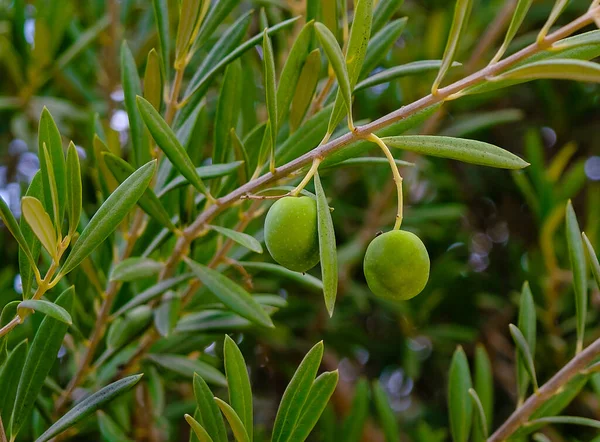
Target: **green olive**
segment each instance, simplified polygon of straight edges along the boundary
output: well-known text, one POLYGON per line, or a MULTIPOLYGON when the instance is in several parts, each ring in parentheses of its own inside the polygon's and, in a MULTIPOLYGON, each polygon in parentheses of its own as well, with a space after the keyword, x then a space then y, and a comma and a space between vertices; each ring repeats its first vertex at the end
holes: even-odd
POLYGON ((288 269, 299 272, 305 272, 315 266, 319 261, 319 251, 316 201, 309 197, 285 197, 278 200, 271 207, 266 217, 265 224, 265 240, 267 248, 275 261, 288 269))
POLYGON ((415 234, 405 231, 395 230, 383 234, 375 238, 368 246, 364 260, 364 272, 369 288, 377 296, 394 300, 405 300, 413 298, 423 290, 429 278, 430 264, 428 253, 422 241, 415 234))

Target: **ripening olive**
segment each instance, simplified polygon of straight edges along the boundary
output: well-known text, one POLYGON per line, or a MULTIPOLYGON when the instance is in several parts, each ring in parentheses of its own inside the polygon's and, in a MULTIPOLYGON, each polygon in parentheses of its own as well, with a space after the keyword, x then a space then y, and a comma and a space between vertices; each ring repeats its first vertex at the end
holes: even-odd
POLYGON ((375 238, 368 246, 364 260, 364 272, 369 288, 377 296, 394 300, 405 300, 415 297, 423 290, 428 280, 430 269, 430 262, 428 253, 422 241, 413 233, 406 231, 395 230, 383 234, 375 238))
POLYGON ((267 248, 275 261, 288 269, 299 272, 305 272, 315 266, 319 261, 319 251, 316 201, 309 197, 284 197, 274 203, 267 214, 265 222, 265 240, 267 248))

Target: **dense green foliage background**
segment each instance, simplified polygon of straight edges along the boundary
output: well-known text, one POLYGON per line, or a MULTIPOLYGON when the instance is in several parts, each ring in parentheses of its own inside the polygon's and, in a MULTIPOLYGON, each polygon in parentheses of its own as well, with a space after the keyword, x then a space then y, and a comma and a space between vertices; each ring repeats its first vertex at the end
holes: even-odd
MULTIPOLYGON (((363 251, 377 232, 390 230, 395 216, 395 188, 386 164, 338 168, 320 172, 336 228, 340 275, 338 299, 332 319, 327 316, 320 291, 276 275, 247 268, 251 276, 229 272, 239 281, 252 282, 253 292, 279 294, 288 304, 274 315, 275 329, 233 330, 250 369, 255 401, 256 439, 271 426, 280 397, 302 356, 320 339, 325 343, 324 368, 340 370, 340 381, 331 404, 309 440, 333 441, 364 412, 352 404, 354 388, 360 379, 381 382, 406 440, 431 442, 447 440, 446 382, 450 358, 458 344, 471 356, 477 344, 485 346, 492 362, 496 390, 494 423, 500 423, 513 410, 516 400, 514 348, 506 325, 516 321, 519 290, 525 280, 531 285, 539 316, 536 364, 539 379, 546 379, 571 358, 575 341, 574 305, 563 221, 565 203, 571 197, 581 225, 598 251, 600 239, 600 85, 542 80, 451 102, 410 133, 447 134, 486 141, 509 150, 532 164, 521 173, 408 154, 398 156, 416 165, 404 168, 405 211, 403 228, 416 232, 427 246, 431 260, 431 278, 422 295, 397 305, 373 297, 365 283, 362 268, 363 251)), ((47 105, 65 140, 74 140, 82 161, 85 212, 90 216, 104 197, 96 186, 98 175, 92 145, 98 122, 104 127, 110 148, 129 156, 129 130, 120 79, 119 46, 126 39, 142 74, 148 51, 158 45, 152 2, 146 0, 34 2, 0 1, 0 195, 18 216, 19 200, 37 168, 37 126, 42 107, 47 105), (45 47, 32 46, 34 33, 41 29, 39 11, 47 11, 45 47), (110 26, 111 13, 117 14, 118 24, 110 26)), ((174 440, 188 440, 183 413, 193 414, 191 383, 145 361, 165 388, 164 409, 130 406, 140 395, 115 402, 106 413, 135 440, 152 440, 143 429, 153 426, 174 440)), ((393 17, 409 17, 406 27, 378 68, 442 57, 454 2, 406 0, 393 17)), ((364 90, 356 94, 354 118, 360 125, 429 93, 434 71, 364 90)), ((457 59, 463 65, 450 71, 453 79, 485 65, 499 44, 484 45, 506 2, 502 0, 477 1, 457 59)), ((237 133, 244 138, 265 115, 261 52, 259 46, 243 55, 243 99, 237 133)), ((232 330, 218 324, 206 331, 162 342, 171 352, 199 355, 205 361, 221 366, 223 334, 232 330)), ((218 29, 215 38, 247 10, 256 9, 247 36, 261 32, 258 10, 273 24, 304 11, 303 1, 244 0, 218 29)), ((71 331, 77 341, 90 333, 100 300, 85 270, 68 276, 77 293, 73 316, 79 326, 71 331)), ((0 231, 0 306, 20 297, 16 242, 3 227, 0 231)), ((220 77, 206 94, 206 106, 187 148, 196 166, 209 157, 220 77)), ((536 0, 509 52, 533 41, 554 2, 536 0)), ((573 414, 600 419, 600 380, 590 383, 569 407, 573 414)), ((53 369, 54 379, 62 386, 69 380, 78 361, 64 354, 80 345, 68 338, 53 369)), ((595 431, 557 426, 546 431, 552 441, 591 440, 595 431)), ((278 72, 301 22, 273 36, 278 72)), ((598 337, 600 293, 596 287, 592 292, 586 342, 598 337)), ((369 399, 363 441, 383 440, 374 405, 369 399)), ((217 235, 209 234, 193 252, 195 260, 207 262, 218 245, 217 235)), ((41 320, 35 315, 10 335, 10 347, 32 335, 41 320)), ((101 280, 108 274, 113 251, 108 243, 94 257, 101 280)), ((117 307, 153 282, 125 284, 117 298, 117 307)), ((572 1, 559 21, 564 23, 586 11, 589 1, 572 1)), ((78 440, 109 440, 90 418, 78 440)), ((184 84, 203 61, 213 39, 190 61, 184 84)), ((264 216, 252 221, 246 231, 261 240, 264 216)), ((236 247, 230 256, 242 260, 269 260, 268 255, 258 258, 236 247)), ((194 211, 186 212, 175 197, 172 206, 186 219, 193 219, 194 211)), ((169 1, 171 29, 175 29, 177 1, 169 1)), ((137 247, 140 252, 159 230, 152 229, 137 247)), ((360 427, 345 430, 356 434, 347 440, 359 440, 360 427)), ((47 398, 56 394, 48 385, 47 398)), ((198 297, 199 309, 206 298, 198 297)))

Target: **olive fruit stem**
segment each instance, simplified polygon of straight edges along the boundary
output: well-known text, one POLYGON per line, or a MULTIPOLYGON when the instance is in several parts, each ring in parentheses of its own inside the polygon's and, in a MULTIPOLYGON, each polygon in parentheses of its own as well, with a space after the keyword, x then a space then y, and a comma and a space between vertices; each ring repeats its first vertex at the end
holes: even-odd
POLYGON ((311 167, 303 179, 298 185, 297 187, 290 192, 290 195, 295 197, 299 195, 299 194, 311 180, 317 171, 320 164, 323 159, 319 157, 315 157, 312 163, 311 167))
POLYGON ((379 146, 387 158, 390 165, 397 190, 398 206, 396 218, 393 230, 399 230, 403 219, 403 194, 402 185, 403 179, 400 173, 394 158, 386 144, 375 134, 371 133, 365 137, 367 140, 371 141, 379 146))

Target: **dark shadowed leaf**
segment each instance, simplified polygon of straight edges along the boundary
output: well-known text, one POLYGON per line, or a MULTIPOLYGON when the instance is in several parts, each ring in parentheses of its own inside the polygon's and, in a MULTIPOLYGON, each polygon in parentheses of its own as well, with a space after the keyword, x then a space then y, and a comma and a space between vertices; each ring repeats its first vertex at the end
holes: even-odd
POLYGON ((566 215, 566 230, 569 258, 573 275, 573 286, 575 294, 577 332, 577 352, 581 351, 583 347, 583 339, 587 314, 588 301, 587 286, 587 270, 584 247, 580 230, 576 215, 570 199, 567 204, 566 215))
POLYGON ((472 386, 470 372, 468 362, 463 349, 459 346, 454 353, 450 367, 448 383, 448 405, 451 435, 454 442, 466 442, 469 437, 472 420, 472 401, 469 394, 469 390, 472 386))
POLYGON ((250 441, 252 440, 253 430, 253 409, 252 392, 246 364, 241 352, 235 342, 226 334, 224 345, 224 360, 225 370, 229 392, 229 402, 239 417, 248 435, 250 441))
POLYGON ((363 431, 369 411, 368 406, 370 401, 369 396, 369 389, 368 382, 362 377, 357 383, 354 391, 354 395, 350 411, 344 420, 342 431, 342 440, 349 442, 361 442, 363 431))
POLYGON ((482 403, 476 392, 473 388, 469 388, 469 394, 473 402, 474 410, 474 426, 478 429, 476 433, 476 437, 474 438, 474 442, 484 442, 487 440, 488 432, 488 426, 486 416, 483 407, 482 403))
MULTIPOLYGON (((529 283, 525 282, 522 289, 519 311, 518 327, 522 332, 532 354, 535 355, 536 341, 536 315, 535 306, 529 283)), ((525 399, 530 380, 527 368, 519 351, 516 356, 517 382, 517 387, 519 398, 521 402, 525 399)))
POLYGON ((137 279, 148 278, 158 274, 163 269, 163 264, 148 258, 135 257, 126 259, 118 263, 112 270, 110 277, 110 281, 132 281, 137 279))
POLYGON ((387 394, 378 380, 372 382, 373 401, 374 401, 379 423, 384 433, 386 442, 394 442, 400 440, 400 435, 397 421, 394 410, 391 408, 387 394))
POLYGON ((522 364, 526 371, 533 384, 534 391, 538 390, 537 378, 535 370, 533 355, 527 341, 518 327, 512 324, 509 324, 509 329, 514 342, 516 346, 517 350, 521 357, 522 364))

